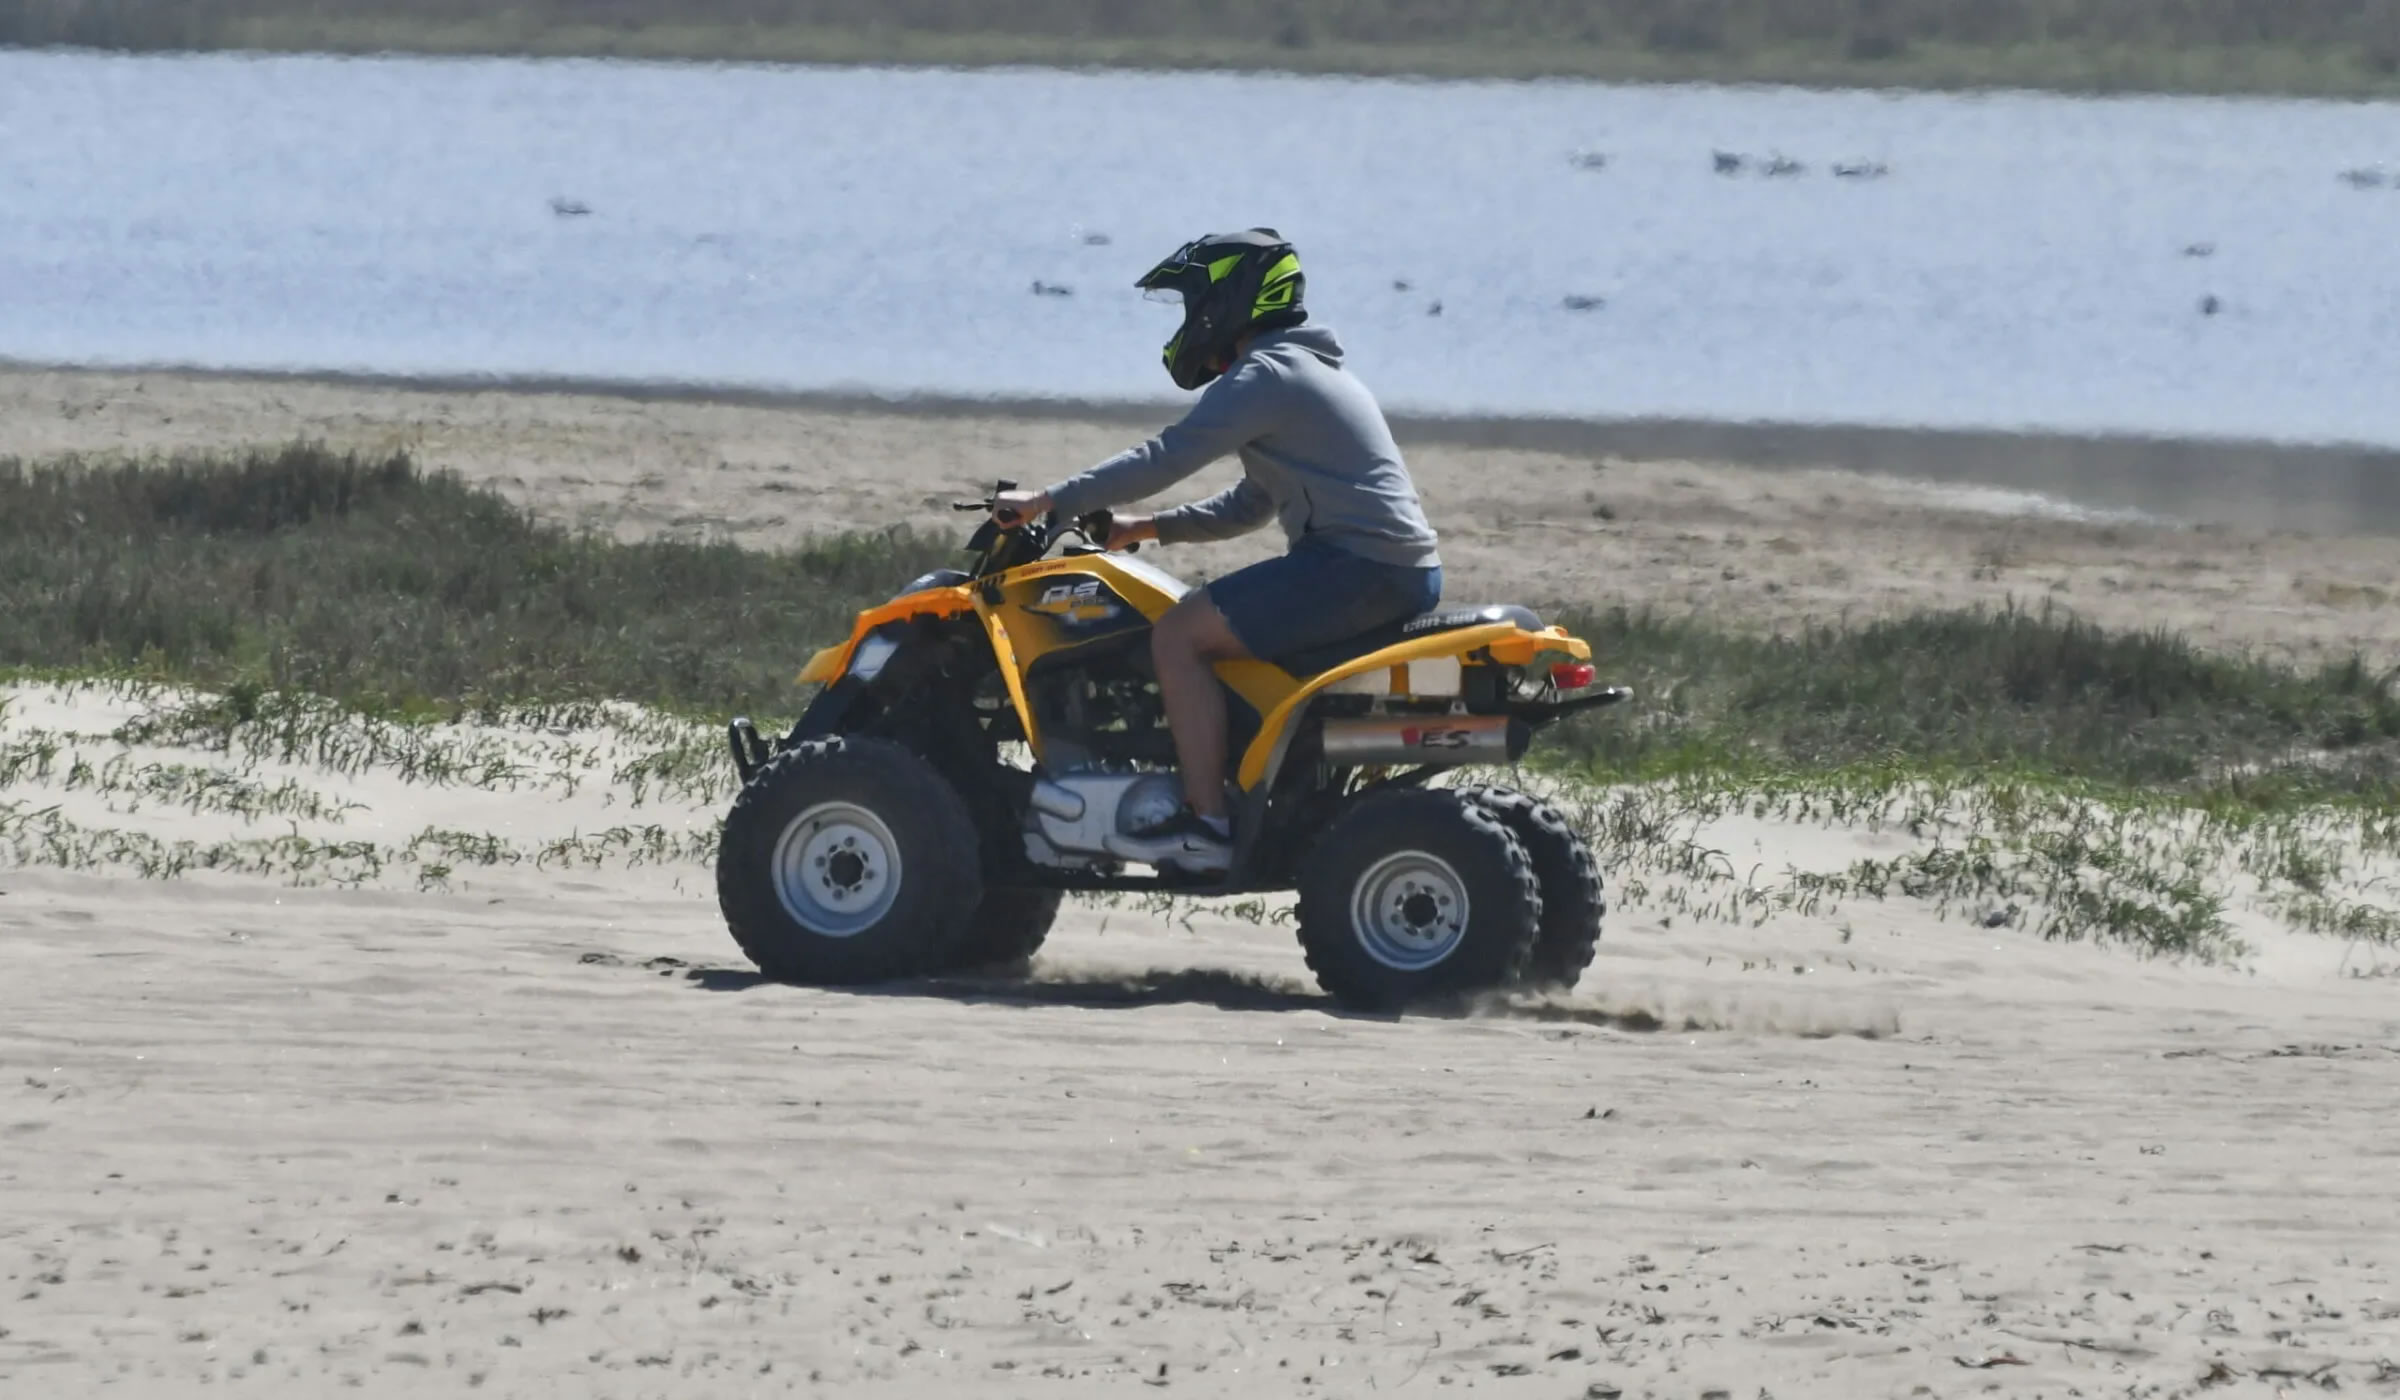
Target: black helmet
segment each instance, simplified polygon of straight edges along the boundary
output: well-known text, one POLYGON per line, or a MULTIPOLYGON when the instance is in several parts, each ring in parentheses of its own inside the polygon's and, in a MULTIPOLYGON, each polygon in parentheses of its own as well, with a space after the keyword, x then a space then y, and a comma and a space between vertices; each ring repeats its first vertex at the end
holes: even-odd
POLYGON ((1173 381, 1184 390, 1198 389, 1218 376, 1233 356, 1234 344, 1246 333, 1299 324, 1307 318, 1302 299, 1305 279, 1293 247, 1271 228, 1256 228, 1237 234, 1204 236, 1188 243, 1141 278, 1136 285, 1147 292, 1182 301, 1183 324, 1164 348, 1163 359, 1173 381))

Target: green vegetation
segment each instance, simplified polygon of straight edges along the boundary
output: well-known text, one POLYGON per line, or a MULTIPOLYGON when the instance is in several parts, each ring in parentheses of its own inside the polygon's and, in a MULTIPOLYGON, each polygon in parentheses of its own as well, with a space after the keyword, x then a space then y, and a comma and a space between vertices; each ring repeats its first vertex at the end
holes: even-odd
POLYGON ((2356 658, 2305 674, 2256 658, 2209 653, 2174 635, 2111 632, 2049 610, 1930 613, 1778 637, 1734 634, 1696 621, 1620 611, 1568 620, 1641 701, 1632 713, 1579 720, 1552 736, 1551 751, 1576 778, 1559 793, 1601 847, 1625 902, 1706 919, 1755 922, 1901 894, 1932 902, 1938 910, 2053 938, 2117 940, 2146 951, 2219 958, 2242 950, 2228 915, 2243 900, 2300 930, 2400 944, 2400 922, 2379 866, 2400 853, 2400 673, 2378 673, 2356 658), (1907 833, 1915 848, 1838 870, 1744 867, 1715 843, 1728 818, 1907 833))
POLYGON ((1827 85, 2366 94, 2400 93, 2400 7, 2383 0, 1618 0, 796 0, 310 0, 23 0, 0 15, 0 44, 75 44, 137 50, 230 48, 573 55, 841 63, 1054 64, 1514 77, 1565 75, 1641 80, 1780 81, 1827 85))
MULTIPOLYGON (((247 694, 305 692, 376 712, 624 700, 685 714, 788 713, 797 664, 845 630, 855 612, 921 571, 955 561, 952 544, 901 533, 825 538, 779 553, 681 539, 629 543, 538 522, 497 495, 393 457, 376 461, 297 446, 227 459, 182 458, 151 465, 0 464, 0 666, 130 674, 247 694)), ((1643 702, 1633 715, 1602 714, 1564 728, 1548 749, 1593 775, 1645 779, 1692 771, 1765 773, 1901 767, 1915 773, 2012 773, 2274 808, 2344 793, 2389 802, 2400 796, 2400 679, 2355 659, 2304 674, 2262 659, 2207 652, 2174 635, 2113 633, 2049 610, 1931 613, 1781 636, 1750 635, 1696 619, 1614 611, 1566 618, 1643 702)))
MULTIPOLYGON (((96 796, 119 812, 164 806, 294 829, 196 844, 78 823, 56 807, 0 801, 0 859, 166 876, 204 868, 346 884, 408 875, 429 889, 489 866, 707 861, 714 829, 639 821, 532 842, 436 828, 380 843, 346 832, 354 801, 307 784, 374 774, 409 784, 572 797, 589 784, 613 805, 718 809, 732 781, 717 723, 738 709, 777 723, 796 711, 795 666, 910 576, 951 559, 948 544, 902 535, 836 537, 775 554, 676 540, 630 544, 538 523, 497 496, 395 458, 370 460, 302 447, 138 466, 0 461, 0 668, 109 688, 141 708, 106 734, 75 736, 13 724, 0 737, 0 793, 19 783, 96 796)), ((1570 723, 1544 742, 1546 779, 1603 851, 1617 902, 1672 917, 1756 921, 1906 895, 1950 913, 2055 938, 2113 938, 2150 951, 2220 957, 2239 948, 2230 914, 2244 901, 2302 930, 2400 944, 2386 870, 2400 851, 2400 680, 2355 660, 2305 673, 2156 634, 2115 634, 2052 612, 1931 613, 1776 638, 1622 610, 1566 620, 1594 642, 1609 678, 1635 686, 1638 704, 1570 723), (1900 853, 1827 869, 1737 860, 1727 824, 1760 821, 1906 834, 1900 853)))
POLYGON ((843 634, 860 603, 951 557, 950 546, 900 535, 845 537, 771 555, 721 543, 658 541, 630 544, 538 523, 494 494, 418 470, 402 456, 372 462, 303 446, 231 459, 97 468, 0 460, 0 666, 126 671, 214 687, 307 691, 370 707, 634 697, 661 707, 722 712, 789 708, 792 675, 814 649, 843 634))
POLYGON ((1904 766, 1916 772, 2014 773, 2179 791, 2275 807, 2338 791, 2400 799, 2400 672, 2378 673, 2358 657, 2305 674, 2263 659, 2208 652, 2173 634, 2109 632, 2046 607, 2038 611, 1928 613, 1775 637, 1736 634, 1702 622, 1621 610, 1567 619, 1604 659, 1609 678, 1633 686, 1645 703, 1630 723, 1603 716, 1567 729, 1562 747, 1597 772, 1646 777, 1691 770, 1785 771, 1904 766))
MULTIPOLYGON (((233 457, 103 465, 0 463, 0 666, 129 673, 243 693, 308 692, 373 710, 626 700, 684 713, 789 712, 798 664, 845 631, 855 612, 924 570, 955 562, 954 543, 899 533, 828 538, 772 553, 686 539, 630 543, 538 522, 497 495, 394 457, 370 460, 303 445, 233 457)), ((2305 675, 2265 660, 2207 652, 2171 635, 2113 633, 2054 612, 1931 613, 1782 637, 1751 636, 1702 621, 1620 611, 1567 618, 1644 702, 1633 716, 1603 715, 1569 727, 1554 748, 1592 772, 1642 778, 1695 769, 1764 771, 1905 765, 1916 771, 2009 771, 2143 787, 2237 784, 2266 803, 2340 787, 2382 793, 2400 770, 2400 697, 2393 680, 2355 659, 2305 675)))
POLYGON ((2228 916, 2243 903, 2301 931, 2400 946, 2400 911, 2390 906, 2390 866, 2400 854, 2400 808, 2354 802, 2215 805, 2181 795, 2007 774, 1953 775, 1889 767, 1770 773, 1694 769, 1657 781, 1603 788, 1570 780, 1552 794, 1592 836, 1623 904, 1707 920, 1758 924, 1782 915, 1823 916, 1846 905, 1903 896, 1927 901, 1940 913, 2056 939, 2117 941, 2146 952, 2222 959, 2244 950, 2228 916), (1738 823, 1759 821, 1906 835, 1912 847, 1889 858, 1863 858, 1835 871, 1736 856, 1738 823))
POLYGON ((450 721, 374 714, 317 696, 238 685, 226 693, 193 692, 117 675, 49 683, 134 714, 101 731, 61 730, 17 722, 0 729, 0 863, 125 872, 162 880, 200 871, 271 877, 296 885, 355 885, 399 879, 431 891, 497 866, 548 870, 708 863, 714 859, 719 822, 689 818, 692 807, 712 815, 733 792, 720 727, 622 704, 490 705, 450 721), (613 818, 606 826, 530 836, 514 821, 508 835, 433 825, 380 840, 356 830, 384 828, 367 803, 318 787, 369 778, 388 784, 536 797, 555 804, 594 789, 613 818), (96 799, 113 815, 172 808, 280 833, 183 840, 75 819, 56 801, 9 801, 4 794, 17 786, 47 788, 45 796, 96 799), (664 821, 641 821, 641 808, 668 807, 664 821))

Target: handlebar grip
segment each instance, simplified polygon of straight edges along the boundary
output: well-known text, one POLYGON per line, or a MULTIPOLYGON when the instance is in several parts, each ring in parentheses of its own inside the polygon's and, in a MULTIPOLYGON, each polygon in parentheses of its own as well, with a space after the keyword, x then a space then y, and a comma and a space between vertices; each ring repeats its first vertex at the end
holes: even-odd
MULTIPOLYGON (((1077 518, 1076 525, 1092 542, 1104 550, 1110 548, 1109 541, 1114 529, 1114 512, 1106 507, 1077 518)), ((1139 541, 1124 547, 1120 552, 1131 553, 1139 552, 1140 546, 1139 541)))

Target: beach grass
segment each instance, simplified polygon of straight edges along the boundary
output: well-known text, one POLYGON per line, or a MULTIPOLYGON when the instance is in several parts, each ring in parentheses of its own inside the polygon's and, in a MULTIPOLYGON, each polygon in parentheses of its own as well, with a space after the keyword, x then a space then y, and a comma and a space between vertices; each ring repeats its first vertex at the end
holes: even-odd
MULTIPOLYGON (((406 456, 364 457, 303 444, 143 463, 0 462, 0 666, 136 673, 197 684, 303 691, 370 708, 620 699, 685 713, 790 713, 799 701, 791 677, 812 650, 846 634, 852 614, 929 568, 958 562, 955 543, 901 531, 816 538, 777 552, 690 538, 630 542, 540 521, 489 490, 417 468, 406 456)), ((1570 724, 1545 748, 1592 773, 1651 777, 1691 768, 1813 769, 1900 764, 1943 773, 1991 769, 2148 788, 2246 783, 2254 791, 2386 790, 2400 743, 2400 698, 2390 677, 2355 657, 2302 672, 2270 659, 2207 650, 2171 633, 2108 631, 2056 608, 1929 612, 1767 635, 1703 617, 1569 607, 1563 618, 1594 643, 1609 676, 1641 694, 1635 711, 1570 724)))
MULTIPOLYGON (((846 633, 854 613, 955 556, 954 544, 902 532, 824 537, 772 552, 684 538, 632 542, 543 522, 494 493, 410 462, 301 444, 140 462, 0 461, 0 678, 131 698, 137 713, 103 735, 16 731, 0 737, 0 860, 166 877, 202 870, 247 871, 303 883, 403 880, 434 890, 494 864, 706 863, 715 831, 641 819, 542 845, 442 829, 382 841, 349 831, 338 784, 368 772, 439 787, 564 793, 603 784, 632 812, 651 802, 722 804, 734 784, 719 725, 737 711, 780 726, 807 698, 792 676, 806 654, 846 633), (182 807, 293 830, 172 843, 9 794, 42 783, 122 804, 182 807)), ((2153 632, 2109 631, 2056 609, 1928 612, 1772 634, 1695 616, 1569 608, 1562 615, 1637 699, 1550 732, 1516 781, 1550 791, 1603 854, 1617 904, 1677 918, 1749 923, 1894 898, 2048 938, 2115 941, 2153 953, 2218 959, 2239 954, 2238 909, 2252 906, 2299 930, 2400 944, 2384 871, 2400 850, 2400 680, 2354 659, 2303 670, 2153 632), (1727 821, 1895 832, 1893 853, 1824 870, 1738 857, 1724 848, 1727 821)))
POLYGON ((306 691, 370 708, 629 698, 676 710, 790 709, 794 673, 816 647, 844 635, 857 608, 952 554, 951 546, 900 533, 845 536, 771 554, 720 542, 666 539, 630 543, 541 523, 495 494, 416 467, 404 456, 370 458, 297 447, 109 466, 0 460, 0 666, 130 673, 203 685, 306 691))

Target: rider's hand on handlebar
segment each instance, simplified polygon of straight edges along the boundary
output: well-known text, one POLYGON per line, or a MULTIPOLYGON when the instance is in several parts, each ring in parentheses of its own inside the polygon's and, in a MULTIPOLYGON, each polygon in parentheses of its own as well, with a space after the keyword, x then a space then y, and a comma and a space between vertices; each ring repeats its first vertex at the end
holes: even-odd
POLYGON ((1155 541, 1159 538, 1154 516, 1146 515, 1114 515, 1107 539, 1101 543, 1105 549, 1116 551, 1129 550, 1142 543, 1155 541))
POLYGON ((1047 494, 1038 491, 1008 490, 996 494, 992 502, 992 518, 1003 528, 1012 529, 1041 517, 1051 510, 1052 504, 1047 494))

